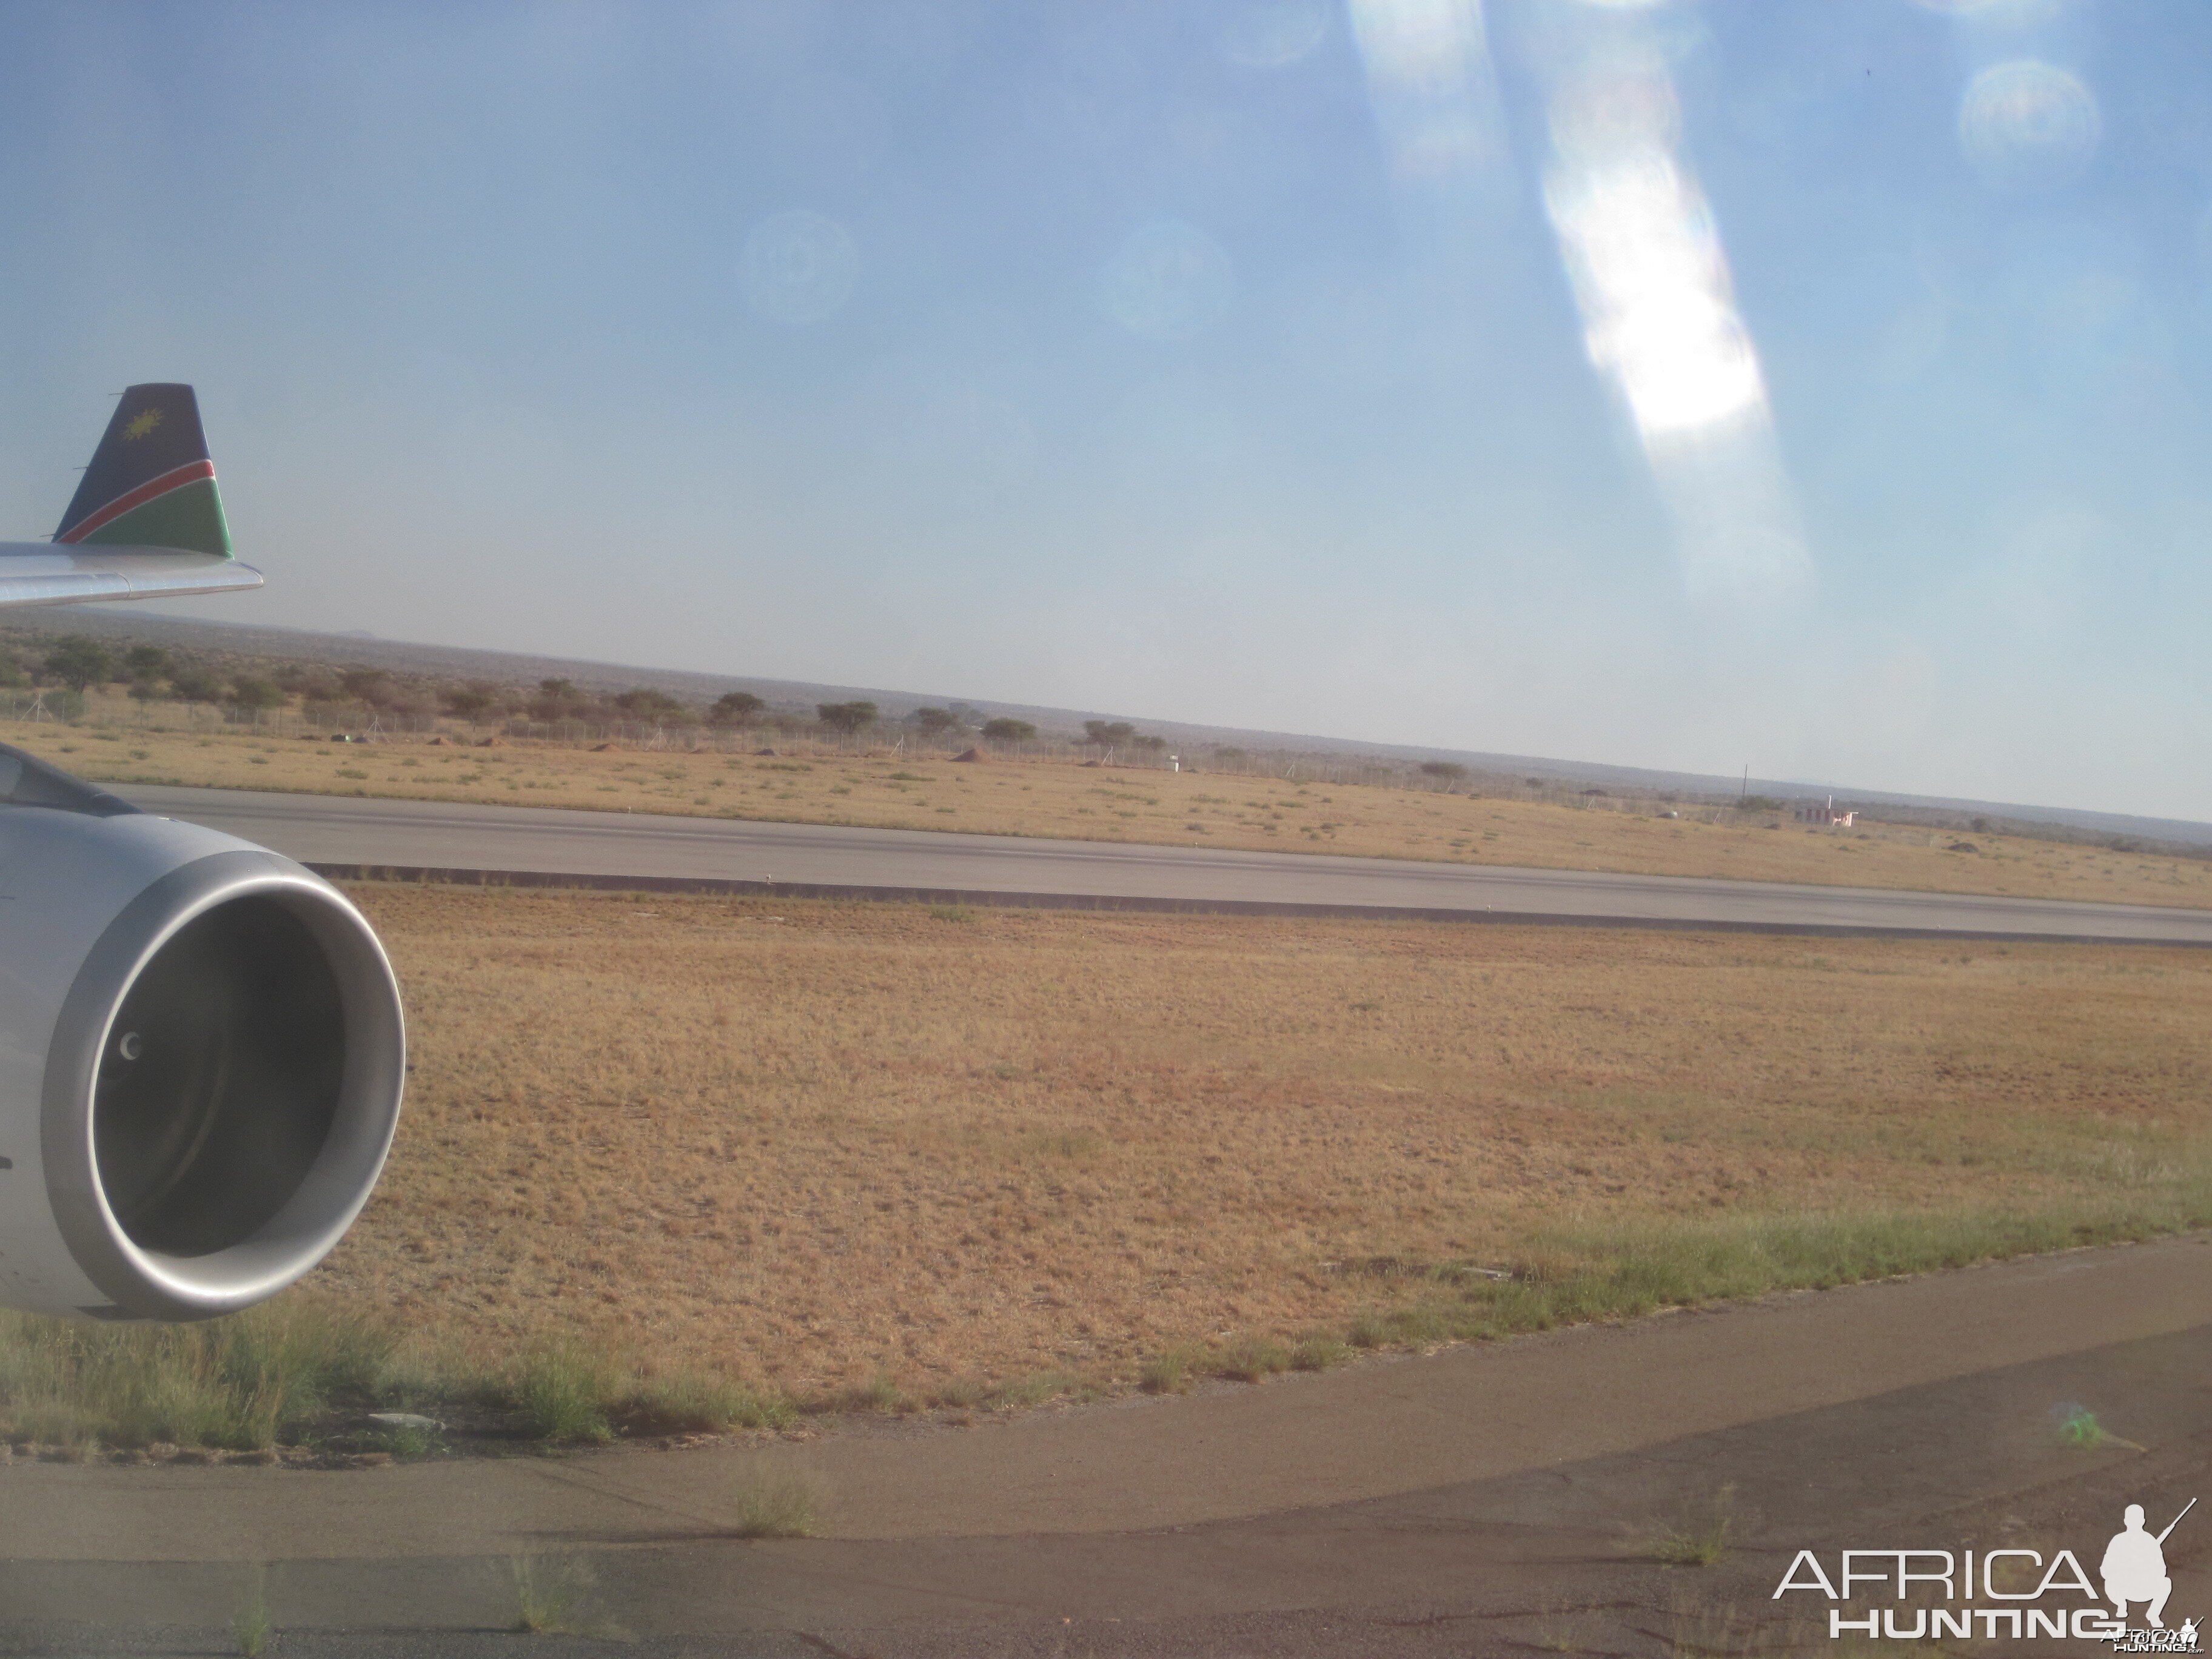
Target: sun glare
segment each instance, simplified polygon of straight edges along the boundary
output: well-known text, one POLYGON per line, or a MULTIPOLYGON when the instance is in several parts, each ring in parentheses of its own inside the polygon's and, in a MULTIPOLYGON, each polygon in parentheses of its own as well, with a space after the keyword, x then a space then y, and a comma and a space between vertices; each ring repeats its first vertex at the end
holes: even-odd
MULTIPOLYGON (((1646 0, 1597 0, 1554 14, 1558 27, 1532 63, 1545 92, 1552 146, 1542 194, 1582 319, 1589 361, 1617 387, 1669 511, 1688 586, 1702 597, 1765 604, 1800 594, 1811 568, 1774 431, 1759 356, 1738 308, 1717 219, 1681 150, 1680 107, 1667 57, 1645 27, 1646 0)), ((1352 0, 1350 14, 1386 156, 1401 188, 1473 183, 1501 172, 1507 156, 1491 41, 1480 0, 1352 0)))
POLYGON ((1739 309, 1716 216, 1681 152, 1680 103, 1662 56, 1599 22, 1583 40, 1580 62, 1555 74, 1548 101, 1553 155, 1545 178, 1545 203, 1581 314, 1589 361, 1615 383, 1670 511, 1688 585, 1703 598, 1766 605, 1797 596, 1811 569, 1776 439, 1759 354, 1739 309))
POLYGON ((1351 0, 1350 15, 1365 72, 1371 102, 1393 171, 1402 180, 1451 181, 1498 161, 1504 151, 1503 131, 1480 0, 1351 0))
POLYGON ((1547 195, 1548 207, 1565 247, 1584 317, 1591 360, 1617 376, 1640 430, 1648 435, 1709 425, 1764 404, 1765 394, 1755 351, 1729 297, 1724 260, 1703 201, 1669 157, 1656 153, 1595 166, 1563 179, 1547 195))

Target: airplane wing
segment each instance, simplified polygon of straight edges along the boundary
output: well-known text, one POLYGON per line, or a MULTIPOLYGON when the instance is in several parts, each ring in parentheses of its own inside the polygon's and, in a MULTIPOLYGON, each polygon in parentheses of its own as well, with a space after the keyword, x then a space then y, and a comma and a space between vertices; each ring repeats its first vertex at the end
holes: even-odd
POLYGON ((155 547, 102 546, 81 550, 49 543, 0 544, 0 608, 115 599, 180 596, 259 587, 264 580, 258 570, 224 556, 155 547))
POLYGON ((252 588, 263 585, 259 571, 234 562, 226 520, 192 387, 179 383, 147 383, 126 388, 51 543, 0 543, 0 607, 176 596, 252 588))

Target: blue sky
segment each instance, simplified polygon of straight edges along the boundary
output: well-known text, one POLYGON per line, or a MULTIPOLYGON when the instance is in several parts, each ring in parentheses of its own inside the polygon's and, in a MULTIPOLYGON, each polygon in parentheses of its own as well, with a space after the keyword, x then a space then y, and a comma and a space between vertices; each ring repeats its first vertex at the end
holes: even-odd
POLYGON ((14 6, 0 76, 0 506, 11 534, 51 530, 118 387, 134 379, 198 383, 240 548, 270 583, 206 614, 397 637, 1385 739, 2212 819, 2205 617, 2212 612, 2212 11, 2056 0, 1599 4, 1563 0, 1357 0, 1066 7, 1061 6, 14 6), (1718 337, 1749 343, 1726 429, 1756 444, 1690 473, 1638 362, 1683 384, 1679 271, 1563 207, 1579 174, 1656 157, 1712 270, 1718 337), (1789 548, 1790 580, 1741 591, 1699 576, 1698 549, 1753 497, 1789 548), (1457 45, 1393 80, 1385 33, 1457 45), (1407 111, 1464 116, 1439 147, 1407 149, 1407 111))

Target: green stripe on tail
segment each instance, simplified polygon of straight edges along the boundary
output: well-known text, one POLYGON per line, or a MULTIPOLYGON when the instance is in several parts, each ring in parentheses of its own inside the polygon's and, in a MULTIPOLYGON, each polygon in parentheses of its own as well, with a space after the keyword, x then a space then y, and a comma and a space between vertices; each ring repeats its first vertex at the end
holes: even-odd
POLYGON ((140 505, 82 537, 77 544, 140 545, 177 549, 229 557, 233 548, 216 479, 200 477, 140 505))

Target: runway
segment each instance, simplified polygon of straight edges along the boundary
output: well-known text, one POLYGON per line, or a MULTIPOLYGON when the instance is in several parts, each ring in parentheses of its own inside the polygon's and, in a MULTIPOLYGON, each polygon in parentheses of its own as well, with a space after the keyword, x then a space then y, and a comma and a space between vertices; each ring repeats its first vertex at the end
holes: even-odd
POLYGON ((525 879, 567 877, 599 884, 697 885, 786 894, 1140 908, 1408 915, 1453 920, 1704 927, 1785 933, 1882 934, 2212 945, 2212 911, 1737 881, 705 818, 161 787, 118 786, 113 791, 147 811, 205 824, 272 848, 306 864, 351 874, 368 871, 498 872, 525 879))

